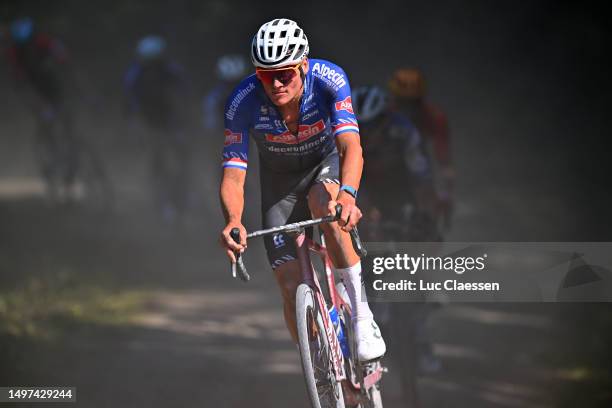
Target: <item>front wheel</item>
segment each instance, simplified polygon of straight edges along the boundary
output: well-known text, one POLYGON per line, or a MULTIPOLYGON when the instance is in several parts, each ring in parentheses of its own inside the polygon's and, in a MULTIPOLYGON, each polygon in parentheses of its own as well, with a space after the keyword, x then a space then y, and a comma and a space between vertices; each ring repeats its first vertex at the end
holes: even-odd
POLYGON ((305 284, 301 284, 298 288, 296 295, 296 313, 300 355, 308 395, 313 408, 345 408, 341 383, 336 380, 330 350, 320 309, 316 301, 312 288, 305 284))

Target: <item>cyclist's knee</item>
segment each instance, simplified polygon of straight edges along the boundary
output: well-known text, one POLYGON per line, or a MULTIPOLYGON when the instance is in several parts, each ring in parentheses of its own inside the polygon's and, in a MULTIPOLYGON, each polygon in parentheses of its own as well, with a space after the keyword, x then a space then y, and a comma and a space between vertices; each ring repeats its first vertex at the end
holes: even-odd
POLYGON ((325 216, 328 215, 328 211, 327 206, 317 205, 319 204, 312 205, 311 206, 309 202, 309 209, 311 213, 314 218, 320 218, 325 216))
POLYGON ((295 300, 295 295, 298 287, 302 280, 301 273, 298 262, 296 261, 289 261, 275 268, 274 272, 284 300, 293 303, 295 300))
POLYGON ((308 203, 309 209, 314 218, 319 218, 324 217, 328 215, 329 211, 328 207, 329 203, 332 199, 332 196, 322 183, 319 183, 312 187, 308 195, 308 203))

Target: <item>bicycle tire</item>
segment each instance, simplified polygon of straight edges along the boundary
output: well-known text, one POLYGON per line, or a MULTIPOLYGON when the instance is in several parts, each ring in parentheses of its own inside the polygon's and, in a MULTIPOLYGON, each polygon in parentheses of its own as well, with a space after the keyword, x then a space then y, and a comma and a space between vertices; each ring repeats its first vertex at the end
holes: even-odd
POLYGON ((296 299, 296 314, 300 356, 308 395, 313 408, 345 408, 342 385, 335 380, 335 375, 329 351, 329 347, 320 310, 316 302, 313 290, 306 284, 302 284, 297 288, 296 299), (315 358, 317 354, 321 363, 327 366, 322 368, 315 365, 315 358), (316 334, 314 339, 311 335, 313 324, 316 325, 316 334), (315 376, 316 368, 320 373, 315 376), (319 376, 319 384, 316 383, 319 376))

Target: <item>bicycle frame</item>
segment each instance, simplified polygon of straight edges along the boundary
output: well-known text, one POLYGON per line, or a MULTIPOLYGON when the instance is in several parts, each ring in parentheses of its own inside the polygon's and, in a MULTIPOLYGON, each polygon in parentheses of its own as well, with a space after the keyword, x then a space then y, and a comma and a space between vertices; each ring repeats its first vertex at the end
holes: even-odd
POLYGON ((338 295, 335 288, 335 281, 327 251, 325 247, 307 238, 303 229, 293 232, 298 260, 302 274, 302 281, 315 289, 316 300, 322 313, 323 321, 327 338, 330 345, 330 349, 337 381, 345 380, 347 378, 344 366, 344 358, 338 337, 333 326, 319 280, 312 264, 309 251, 312 251, 320 256, 325 266, 326 279, 332 303, 338 310, 339 304, 338 300, 341 299, 338 295))

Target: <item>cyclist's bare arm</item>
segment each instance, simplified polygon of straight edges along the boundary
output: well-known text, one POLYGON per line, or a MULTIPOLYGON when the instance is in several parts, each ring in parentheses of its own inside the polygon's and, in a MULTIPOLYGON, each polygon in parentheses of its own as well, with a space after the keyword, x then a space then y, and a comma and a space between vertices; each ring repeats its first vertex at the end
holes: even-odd
MULTIPOLYGON (((360 183, 364 163, 363 158, 362 149, 360 143, 360 138, 358 134, 354 132, 346 132, 337 136, 335 140, 340 160, 340 170, 341 184, 350 186, 358 191, 360 183)), ((355 203, 355 197, 344 191, 340 191, 335 201, 329 203, 330 213, 335 214, 335 207, 336 203, 342 204, 342 211, 341 220, 346 221, 348 218, 348 223, 342 226, 342 230, 348 231, 354 227, 362 216, 361 212, 355 203)), ((340 221, 341 225, 344 222, 340 221)))
POLYGON ((221 245, 226 248, 226 255, 235 263, 235 257, 233 251, 243 251, 246 247, 246 231, 241 222, 241 219, 244 207, 244 187, 246 176, 246 171, 236 168, 227 167, 223 169, 223 174, 220 189, 220 199, 226 223, 226 225, 221 234, 221 245), (236 243, 230 238, 231 228, 239 228, 241 245, 236 243))

